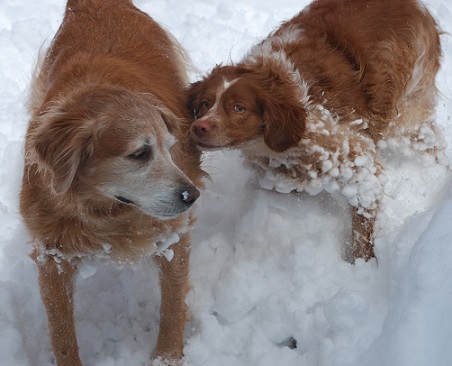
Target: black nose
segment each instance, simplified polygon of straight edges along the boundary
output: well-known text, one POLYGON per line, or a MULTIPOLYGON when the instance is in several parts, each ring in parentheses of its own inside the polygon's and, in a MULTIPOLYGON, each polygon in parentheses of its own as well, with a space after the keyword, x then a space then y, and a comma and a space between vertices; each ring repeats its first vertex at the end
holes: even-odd
POLYGON ((192 204, 198 199, 200 195, 200 191, 193 185, 188 185, 190 186, 185 187, 183 191, 181 192, 182 200, 187 203, 190 204, 192 204))

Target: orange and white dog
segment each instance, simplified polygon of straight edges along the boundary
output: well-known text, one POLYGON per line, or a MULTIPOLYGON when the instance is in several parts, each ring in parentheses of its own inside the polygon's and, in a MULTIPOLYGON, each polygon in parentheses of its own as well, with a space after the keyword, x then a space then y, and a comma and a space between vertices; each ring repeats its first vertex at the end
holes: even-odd
POLYGON ((185 299, 188 287, 190 232, 194 219, 189 209, 198 197, 204 174, 200 168, 200 152, 189 139, 190 117, 185 106, 187 82, 184 53, 177 42, 146 14, 135 8, 130 0, 68 0, 63 22, 40 66, 33 83, 30 104, 31 119, 25 142, 25 166, 20 201, 21 212, 34 244, 33 257, 38 267, 40 291, 47 312, 53 349, 58 366, 77 366, 82 364, 79 356, 73 314, 73 285, 78 263, 85 258, 95 256, 131 261, 139 257, 157 254, 156 259, 160 268, 162 296, 160 328, 154 357, 166 360, 167 364, 181 364, 184 324, 187 317, 185 299))
POLYGON ((418 0, 316 0, 296 16, 282 25, 248 53, 241 62, 234 65, 216 66, 208 76, 192 85, 189 100, 189 108, 195 117, 190 131, 202 150, 240 148, 246 162, 256 170, 262 187, 284 192, 305 190, 313 194, 323 191, 343 193, 352 207, 352 257, 368 259, 373 257, 374 224, 383 190, 382 167, 378 160, 378 149, 399 145, 418 150, 439 153, 443 146, 434 121, 434 112, 437 96, 435 77, 440 64, 441 49, 437 25, 427 10, 418 0))

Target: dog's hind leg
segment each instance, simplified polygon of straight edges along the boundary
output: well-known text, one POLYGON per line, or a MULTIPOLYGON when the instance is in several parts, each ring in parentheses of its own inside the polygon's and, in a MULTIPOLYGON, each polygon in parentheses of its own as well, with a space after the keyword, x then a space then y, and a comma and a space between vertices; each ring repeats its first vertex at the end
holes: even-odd
POLYGON ((79 356, 75 328, 73 309, 74 278, 77 270, 76 264, 57 257, 45 254, 40 254, 36 250, 33 256, 38 268, 38 278, 41 295, 47 314, 50 331, 50 336, 55 358, 58 366, 82 366, 79 356))
POLYGON ((169 261, 163 256, 156 258, 160 271, 161 298, 160 319, 160 326, 156 349, 154 353, 154 358, 158 358, 167 361, 171 361, 170 365, 182 364, 183 351, 183 341, 185 324, 188 319, 186 301, 185 303, 186 296, 189 290, 189 266, 190 244, 189 234, 181 236, 180 241, 170 247, 174 254, 173 258, 169 261))

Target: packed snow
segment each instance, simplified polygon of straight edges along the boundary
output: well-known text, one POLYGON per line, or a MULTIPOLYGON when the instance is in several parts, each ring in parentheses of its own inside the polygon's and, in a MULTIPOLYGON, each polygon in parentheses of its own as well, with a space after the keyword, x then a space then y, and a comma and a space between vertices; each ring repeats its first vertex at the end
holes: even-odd
MULTIPOLYGON (((394 153, 383 156, 386 182, 375 248, 378 259, 352 265, 343 259, 343 252, 350 240, 351 219, 347 203, 326 194, 284 194, 260 189, 237 151, 205 153, 203 163, 211 178, 196 205, 198 221, 194 230, 191 263, 191 291, 187 299, 191 317, 186 329, 185 366, 452 366, 452 201, 450 172, 442 166, 414 155, 403 158, 394 153)), ((48 333, 46 316, 39 293, 36 266, 28 256, 31 246, 18 211, 18 195, 22 173, 23 143, 27 122, 25 103, 32 69, 42 44, 48 44, 60 24, 65 4, 64 0, 0 0, 0 227, 0 365, 5 366, 42 366, 54 364, 48 333)), ((154 347, 158 331, 159 290, 156 266, 147 261, 121 266, 98 259, 83 263, 76 285, 75 312, 81 357, 85 365, 108 366, 144 365, 154 347)), ((238 61, 257 43, 284 20, 290 18, 308 4, 308 0, 249 1, 225 0, 136 0, 135 4, 171 31, 187 50, 195 67, 191 72, 191 80, 196 80, 219 62, 238 61)), ((449 145, 445 153, 452 161, 452 3, 448 0, 427 0, 426 4, 442 28, 443 64, 437 79, 441 95, 437 111, 437 120, 449 145)))

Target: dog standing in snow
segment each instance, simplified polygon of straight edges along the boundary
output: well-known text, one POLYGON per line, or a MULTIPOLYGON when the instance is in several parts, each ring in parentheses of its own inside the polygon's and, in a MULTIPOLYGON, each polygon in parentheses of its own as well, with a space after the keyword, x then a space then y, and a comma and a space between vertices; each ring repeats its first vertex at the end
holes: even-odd
POLYGON ((160 270, 160 283, 162 292, 160 328, 154 357, 161 359, 168 365, 181 365, 184 328, 187 317, 185 298, 188 288, 190 231, 194 218, 189 209, 198 197, 203 173, 200 167, 200 152, 188 138, 190 125, 189 114, 185 107, 185 91, 188 84, 185 71, 185 60, 179 44, 150 17, 133 6, 131 0, 68 0, 64 20, 43 61, 33 83, 30 104, 31 119, 27 133, 25 147, 25 166, 20 201, 21 212, 34 244, 33 258, 37 264, 41 294, 47 313, 54 356, 59 366, 80 366, 73 311, 73 292, 78 263, 86 257, 98 256, 126 262, 145 256, 164 254, 156 257, 160 270))
POLYGON ((382 167, 378 160, 378 150, 390 146, 402 146, 441 155, 441 137, 434 122, 434 112, 437 96, 435 77, 439 67, 441 52, 438 27, 426 7, 416 0, 316 0, 257 45, 238 64, 215 67, 209 75, 192 85, 189 100, 189 107, 195 118, 190 131, 202 150, 237 148, 241 150, 247 163, 257 171, 261 186, 282 192, 305 191, 314 194, 323 190, 340 193, 346 197, 352 208, 352 257, 368 260, 374 256, 374 225, 383 191, 382 167))

